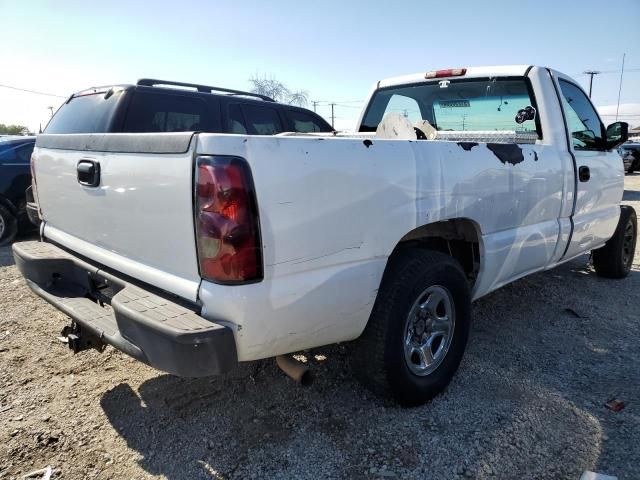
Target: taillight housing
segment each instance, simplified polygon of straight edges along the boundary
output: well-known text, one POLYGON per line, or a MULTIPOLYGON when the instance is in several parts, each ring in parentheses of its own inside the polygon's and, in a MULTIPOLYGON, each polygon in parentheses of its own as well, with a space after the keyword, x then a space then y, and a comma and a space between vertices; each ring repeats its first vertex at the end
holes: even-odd
POLYGON ((428 72, 424 75, 426 79, 439 78, 457 76, 465 76, 467 68, 455 68, 453 69, 446 69, 428 72))
POLYGON ((258 211, 250 168, 244 159, 232 156, 200 156, 196 158, 195 189, 195 228, 200 274, 202 278, 218 283, 232 284, 256 282, 263 278, 262 254, 258 211))
POLYGON ((31 185, 32 189, 33 200, 38 206, 38 215, 41 220, 42 218, 42 214, 39 205, 38 197, 37 192, 37 186, 35 168, 35 153, 32 153, 30 160, 30 171, 32 179, 31 185))

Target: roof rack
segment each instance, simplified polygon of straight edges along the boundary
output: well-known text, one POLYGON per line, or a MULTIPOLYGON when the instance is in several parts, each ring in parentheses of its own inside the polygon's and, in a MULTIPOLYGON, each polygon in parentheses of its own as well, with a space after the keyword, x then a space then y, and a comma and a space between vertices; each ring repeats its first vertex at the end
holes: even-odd
POLYGON ((255 97, 265 101, 274 102, 276 101, 272 98, 264 95, 254 93, 231 89, 195 84, 172 81, 145 78, 138 80, 137 85, 142 86, 148 86, 167 85, 194 88, 199 92, 209 93, 218 92, 222 92, 234 95, 255 97))

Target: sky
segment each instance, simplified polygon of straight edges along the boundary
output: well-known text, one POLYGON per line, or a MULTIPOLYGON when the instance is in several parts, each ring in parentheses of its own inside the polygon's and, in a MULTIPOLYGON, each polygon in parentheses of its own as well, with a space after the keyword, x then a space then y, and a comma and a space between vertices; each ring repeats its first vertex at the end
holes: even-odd
MULTIPOLYGON (((69 94, 92 86, 134 82, 140 78, 149 77, 249 90, 249 78, 255 74, 275 77, 294 90, 308 90, 310 101, 319 101, 317 111, 330 121, 330 103, 335 103, 335 124, 338 129, 351 129, 373 84, 382 78, 443 68, 509 64, 532 64, 550 66, 571 76, 588 89, 587 69, 603 71, 594 78, 593 99, 597 107, 617 104, 622 56, 626 52, 621 98, 621 119, 638 126, 640 119, 640 0, 580 1, 472 0, 407 2, 339 1, 306 2, 296 1, 152 1, 147 2, 110 0, 106 2, 0 0, 0 20, 3 40, 0 44, 0 89, 0 123, 24 124, 35 131, 50 118, 50 107, 56 108, 69 94), (17 91, 7 86, 54 94, 60 97, 17 91)), ((605 123, 614 121, 609 108, 605 123)))

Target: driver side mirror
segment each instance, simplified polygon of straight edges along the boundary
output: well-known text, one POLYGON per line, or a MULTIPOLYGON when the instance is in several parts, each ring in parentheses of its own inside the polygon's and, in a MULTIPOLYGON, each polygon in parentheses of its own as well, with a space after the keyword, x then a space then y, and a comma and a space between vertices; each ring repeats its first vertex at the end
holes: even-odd
POLYGON ((605 149, 609 150, 617 147, 622 144, 628 140, 628 123, 624 122, 615 122, 608 126, 606 130, 605 149))

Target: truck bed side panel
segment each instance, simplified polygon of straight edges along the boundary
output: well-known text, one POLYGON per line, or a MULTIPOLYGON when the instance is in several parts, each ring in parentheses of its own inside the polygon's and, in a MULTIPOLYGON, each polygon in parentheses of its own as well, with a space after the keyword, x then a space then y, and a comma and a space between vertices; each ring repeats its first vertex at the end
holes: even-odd
POLYGON ((356 338, 364 328, 372 308, 388 257, 402 237, 418 226, 452 218, 468 218, 480 227, 481 247, 488 268, 477 281, 476 297, 529 271, 542 269, 553 255, 558 237, 563 181, 560 156, 548 145, 519 146, 523 160, 515 165, 501 160, 483 143, 467 149, 457 143, 343 138, 255 137, 199 134, 197 154, 237 155, 247 159, 252 169, 258 201, 265 262, 265 280, 257 284, 229 287, 203 282, 199 291, 204 315, 235 328, 239 360, 250 360, 356 338))

